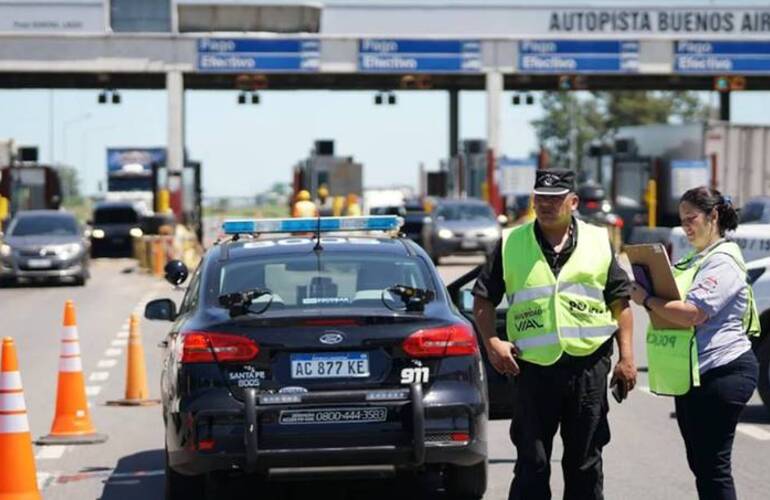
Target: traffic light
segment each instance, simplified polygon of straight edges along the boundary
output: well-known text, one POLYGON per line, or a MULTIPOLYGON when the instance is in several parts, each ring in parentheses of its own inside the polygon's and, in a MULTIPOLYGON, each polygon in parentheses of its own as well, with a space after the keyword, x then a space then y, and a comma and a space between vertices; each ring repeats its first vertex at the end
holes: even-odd
POLYGON ((720 76, 714 77, 713 86, 713 90, 720 92, 741 91, 746 89, 746 78, 743 76, 738 75, 734 76, 720 76))

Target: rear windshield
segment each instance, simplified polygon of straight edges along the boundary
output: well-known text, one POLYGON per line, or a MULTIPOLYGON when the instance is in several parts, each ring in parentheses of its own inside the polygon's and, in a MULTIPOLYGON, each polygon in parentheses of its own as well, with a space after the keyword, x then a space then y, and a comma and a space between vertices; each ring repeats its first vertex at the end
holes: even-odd
MULTIPOLYGON (((324 307, 399 308, 402 303, 384 290, 397 284, 426 289, 434 289, 425 264, 416 257, 334 252, 321 254, 318 258, 315 253, 260 259, 241 259, 228 262, 221 268, 219 278, 219 295, 259 288, 268 288, 272 293, 271 311, 280 308, 307 308, 324 307)), ((266 297, 259 300, 270 300, 266 297)))
POLYGON ((138 222, 138 214, 134 209, 127 207, 117 207, 113 208, 101 208, 94 211, 94 224, 130 224, 138 222))
POLYGON ((60 235, 65 236, 78 234, 78 229, 77 224, 74 218, 51 216, 39 216, 37 217, 22 217, 18 219, 10 230, 10 234, 17 237, 30 236, 55 235, 60 235))
POLYGON ((435 216, 442 216, 447 220, 462 220, 485 219, 494 219, 493 213, 490 207, 481 205, 449 205, 438 208, 435 216))

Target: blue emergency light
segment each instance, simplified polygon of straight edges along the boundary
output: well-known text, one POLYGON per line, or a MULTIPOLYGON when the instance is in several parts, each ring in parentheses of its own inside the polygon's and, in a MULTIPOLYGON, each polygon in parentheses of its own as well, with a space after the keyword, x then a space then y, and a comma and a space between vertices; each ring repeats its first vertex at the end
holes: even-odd
POLYGON ((225 221, 222 226, 224 233, 229 235, 240 234, 269 233, 323 232, 354 231, 396 231, 403 225, 403 219, 397 216, 387 215, 382 216, 332 217, 308 218, 268 219, 254 219, 232 220, 225 221))

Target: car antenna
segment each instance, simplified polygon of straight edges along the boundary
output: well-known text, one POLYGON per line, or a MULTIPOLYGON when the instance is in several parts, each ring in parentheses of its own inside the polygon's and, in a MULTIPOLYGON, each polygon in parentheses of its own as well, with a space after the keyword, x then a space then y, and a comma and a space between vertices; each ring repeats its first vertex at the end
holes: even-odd
POLYGON ((312 250, 316 251, 323 250, 323 248, 321 244, 321 218, 320 213, 317 218, 317 223, 315 235, 316 239, 316 243, 312 250))

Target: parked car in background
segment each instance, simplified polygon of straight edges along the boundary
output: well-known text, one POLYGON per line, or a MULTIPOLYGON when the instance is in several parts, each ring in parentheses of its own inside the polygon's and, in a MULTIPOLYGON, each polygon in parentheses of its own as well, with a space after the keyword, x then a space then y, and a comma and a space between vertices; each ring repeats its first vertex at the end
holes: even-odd
POLYGON ((578 216, 587 222, 599 225, 617 227, 622 229, 624 225, 623 218, 615 212, 615 208, 603 186, 593 183, 587 183, 579 186, 577 192, 579 199, 578 212, 578 216))
POLYGON ((433 261, 438 264, 441 258, 447 256, 455 254, 489 254, 501 236, 501 230, 500 223, 492 209, 487 203, 481 200, 470 199, 454 200, 445 199, 438 201, 430 217, 426 217, 422 232, 423 246, 433 261))
POLYGON ((402 205, 373 207, 369 212, 373 215, 396 215, 401 216, 404 220, 404 224, 401 231, 410 239, 418 244, 422 245, 422 228, 424 224, 424 219, 428 214, 425 212, 423 204, 418 200, 408 200, 402 205))
POLYGON ((82 227, 71 213, 52 210, 31 210, 17 213, 8 226, 8 230, 0 239, 0 284, 13 284, 20 280, 50 281, 69 281, 80 286, 84 285, 89 277, 89 242, 85 235, 82 227))
POLYGON ((752 198, 740 209, 740 224, 770 224, 770 196, 763 196, 752 198))
POLYGON ((92 227, 91 234, 91 250, 94 257, 102 256, 121 257, 131 256, 133 252, 132 238, 142 236, 139 211, 129 202, 102 202, 95 206, 91 222, 92 227))

